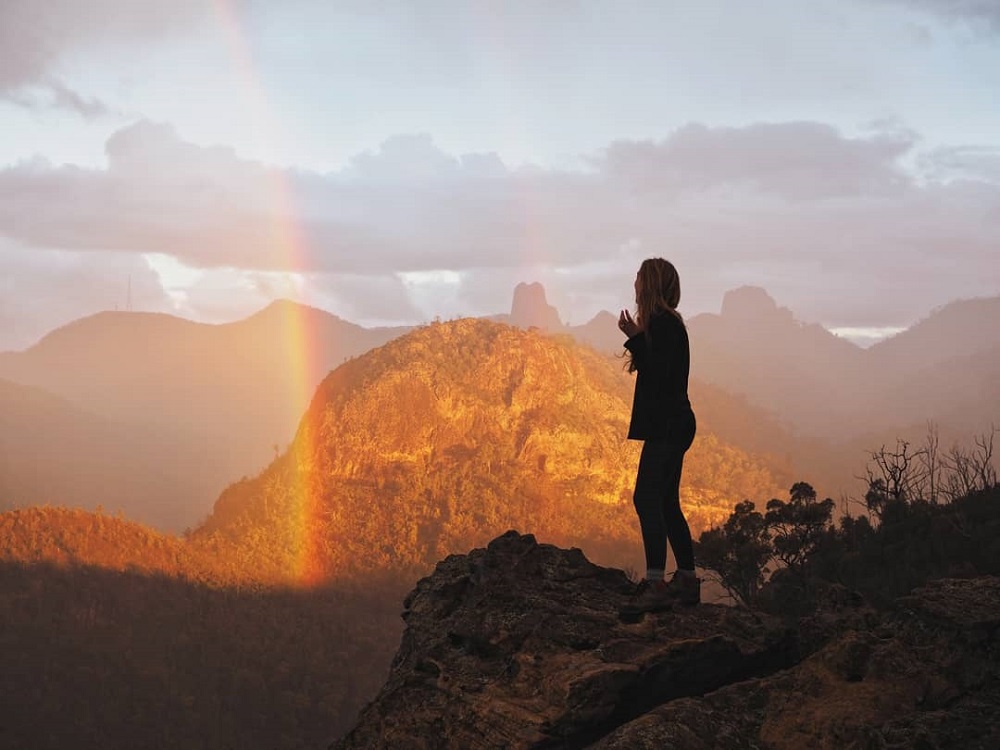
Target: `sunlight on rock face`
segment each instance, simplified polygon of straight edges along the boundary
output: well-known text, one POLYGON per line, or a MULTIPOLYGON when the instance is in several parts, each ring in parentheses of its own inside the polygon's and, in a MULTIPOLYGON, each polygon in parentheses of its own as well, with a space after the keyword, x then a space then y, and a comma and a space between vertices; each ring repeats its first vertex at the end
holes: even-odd
MULTIPOLYGON (((335 370, 320 386, 290 451, 256 479, 231 488, 220 499, 203 532, 258 541, 263 568, 293 569, 304 554, 313 568, 333 577, 386 566, 426 569, 444 555, 479 544, 505 528, 524 528, 555 542, 579 546, 598 559, 632 567, 638 549, 631 495, 640 444, 625 440, 632 384, 617 359, 604 357, 571 341, 472 318, 423 327, 335 370)), ((777 492, 777 482, 765 464, 720 441, 706 430, 698 437, 687 462, 683 495, 691 524, 697 530, 725 518, 736 498, 777 492)))

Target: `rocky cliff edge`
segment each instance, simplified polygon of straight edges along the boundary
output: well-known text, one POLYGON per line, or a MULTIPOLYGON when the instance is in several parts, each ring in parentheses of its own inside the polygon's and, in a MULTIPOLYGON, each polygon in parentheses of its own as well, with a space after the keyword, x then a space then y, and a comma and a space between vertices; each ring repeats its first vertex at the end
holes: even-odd
POLYGON ((913 592, 886 612, 874 612, 853 596, 832 597, 822 614, 795 625, 738 608, 709 604, 652 615, 635 624, 620 623, 616 613, 633 588, 623 572, 591 564, 579 550, 538 544, 532 536, 509 531, 482 549, 446 558, 411 592, 404 605, 405 632, 386 684, 350 733, 331 746, 339 750, 358 748, 793 748, 1000 747, 1000 650, 997 646, 1000 621, 1000 578, 943 580, 913 592))

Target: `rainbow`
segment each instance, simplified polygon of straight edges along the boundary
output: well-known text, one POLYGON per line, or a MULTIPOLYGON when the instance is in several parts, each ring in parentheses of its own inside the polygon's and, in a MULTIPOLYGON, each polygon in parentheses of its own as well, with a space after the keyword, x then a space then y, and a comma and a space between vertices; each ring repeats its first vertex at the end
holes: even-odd
MULTIPOLYGON (((290 452, 294 464, 291 470, 292 516, 290 520, 295 538, 295 560, 288 574, 300 586, 315 586, 324 578, 324 569, 318 552, 322 548, 319 493, 310 488, 308 468, 302 464, 313 455, 314 446, 300 444, 310 439, 307 430, 300 430, 296 438, 296 450, 290 452)), ((318 356, 318 317, 303 305, 282 306, 285 348, 281 355, 292 370, 291 387, 287 397, 289 406, 300 417, 309 405, 318 382, 325 372, 318 356)), ((214 8, 246 100, 246 108, 258 144, 264 148, 274 141, 268 124, 272 121, 272 113, 234 0, 213 0, 214 8)), ((268 243, 273 250, 278 267, 298 272, 309 267, 309 246, 297 218, 295 199, 291 184, 282 170, 275 168, 267 171, 268 202, 271 207, 268 243)))

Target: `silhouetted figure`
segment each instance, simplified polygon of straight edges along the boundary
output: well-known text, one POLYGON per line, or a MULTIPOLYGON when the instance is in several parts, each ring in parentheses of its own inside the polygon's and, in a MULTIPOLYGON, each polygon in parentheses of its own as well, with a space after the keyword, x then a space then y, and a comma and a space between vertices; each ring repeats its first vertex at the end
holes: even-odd
POLYGON ((691 533, 680 505, 679 490, 684 456, 695 436, 696 422, 687 393, 690 362, 688 333, 677 308, 680 298, 679 276, 674 266, 660 257, 643 260, 635 280, 636 318, 627 309, 620 312, 619 327, 627 337, 628 371, 637 373, 628 438, 644 441, 637 474, 633 498, 640 524, 646 560, 645 576, 632 600, 622 611, 623 616, 668 609, 675 603, 696 604, 700 601, 700 580, 696 578, 691 533), (668 540, 679 567, 669 582, 664 581, 668 540))

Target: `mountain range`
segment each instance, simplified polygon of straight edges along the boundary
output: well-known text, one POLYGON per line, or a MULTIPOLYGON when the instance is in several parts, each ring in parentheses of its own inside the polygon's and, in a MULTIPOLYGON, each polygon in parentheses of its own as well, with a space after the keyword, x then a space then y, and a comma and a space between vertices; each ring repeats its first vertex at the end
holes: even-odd
POLYGON ((176 532, 204 518, 218 492, 239 476, 255 473, 289 442, 317 383, 334 367, 399 335, 405 328, 363 328, 316 309, 281 300, 243 320, 221 325, 206 325, 163 314, 106 311, 57 329, 23 352, 0 352, 0 399, 20 400, 18 385, 34 389, 17 418, 10 414, 0 422, 0 445, 13 445, 0 487, 18 488, 6 497, 6 506, 46 502, 122 510, 131 518, 176 532), (73 440, 82 431, 92 433, 89 440, 73 440))
POLYGON ((726 294, 720 315, 702 314, 688 321, 692 345, 693 375, 735 393, 745 394, 751 402, 772 411, 802 434, 836 440, 847 440, 891 430, 901 434, 932 421, 956 433, 974 434, 1000 420, 1000 297, 957 301, 935 311, 910 328, 865 350, 816 325, 799 323, 790 310, 778 306, 762 288, 745 287, 726 294))
MULTIPOLYGON (((69 735, 91 746, 134 746, 143 733, 165 738, 166 746, 223 746, 222 736, 246 747, 311 746, 347 730, 384 673, 399 637, 398 604, 405 589, 436 566, 512 527, 619 569, 639 569, 641 556, 630 492, 639 446, 623 440, 632 385, 616 344, 602 345, 609 312, 578 328, 563 326, 549 305, 533 318, 532 305, 545 300, 541 286, 524 285, 507 317, 440 322, 411 329, 364 329, 285 301, 229 326, 202 326, 166 316, 103 314, 55 332, 29 351, 0 355, 0 494, 18 504, 102 505, 164 528, 195 526, 184 536, 160 533, 125 518, 65 508, 35 507, 0 512, 0 592, 15 662, 0 684, 0 702, 14 707, 15 720, 0 731, 14 746, 63 747, 69 735), (302 360, 302 341, 312 342, 313 359, 302 360)), ((881 363, 878 397, 929 404, 936 391, 945 392, 944 404, 977 404, 981 420, 997 405, 987 374, 995 361, 993 306, 962 303, 933 313, 889 355, 860 349, 796 320, 758 289, 734 291, 719 314, 689 319, 696 369, 690 392, 699 420, 699 434, 686 460, 682 492, 694 535, 723 519, 740 499, 762 503, 803 478, 828 495, 840 476, 863 468, 863 446, 907 423, 909 412, 885 421, 857 419, 840 442, 807 433, 802 408, 821 426, 824 413, 840 418, 835 403, 822 403, 844 379, 881 363), (782 373, 781 387, 770 388, 769 372, 782 373), (880 358, 913 356, 904 367, 880 358)), ((492 654, 494 641, 440 631, 459 656, 492 654)), ((495 623, 500 640, 508 636, 505 598, 494 616, 472 609, 472 621, 495 623)), ((420 679, 442 685, 440 666, 421 661, 420 679)), ((440 590, 444 602, 459 601, 469 581, 440 590)), ((743 625, 719 607, 721 619, 744 637, 743 625)), ((550 583, 536 572, 530 578, 550 597, 550 583)), ((940 414, 978 419, 947 406, 940 414)), ((571 685, 589 685, 571 668, 571 685)), ((548 570, 563 587, 565 569, 548 570)), ((568 640, 574 654, 587 641, 568 640)))
MULTIPOLYGON (((639 445, 623 441, 632 382, 619 362, 571 339, 484 320, 466 319, 420 327, 338 365, 317 387, 291 444, 255 476, 234 482, 220 494, 209 517, 183 537, 158 532, 124 518, 69 508, 33 507, 0 512, 0 598, 14 661, 0 678, 0 699, 16 716, 0 730, 0 746, 62 747, 69 732, 86 747, 143 746, 143 735, 162 737, 162 747, 316 747, 349 729, 363 703, 375 693, 400 637, 399 604, 406 590, 441 558, 481 543, 510 526, 534 529, 544 537, 583 548, 597 559, 635 570, 641 553, 629 492, 639 445)), ((730 414, 725 394, 707 389, 704 402, 710 404, 690 456, 684 490, 695 530, 722 519, 735 496, 769 497, 790 481, 771 460, 744 452, 713 434, 711 412, 730 414)), ((56 461, 55 449, 85 453, 88 442, 110 440, 114 426, 40 390, 11 384, 12 404, 29 407, 14 420, 36 420, 50 435, 79 422, 80 437, 52 447, 39 440, 34 448, 56 461), (48 427, 40 418, 48 408, 54 415, 48 427)), ((164 478, 167 493, 178 485, 164 478)), ((45 473, 42 460, 31 469, 45 473)))
MULTIPOLYGON (((122 510, 128 517, 172 531, 194 526, 207 515, 220 492, 235 479, 256 474, 288 445, 317 385, 334 368, 411 330, 407 328, 363 328, 314 308, 282 300, 241 321, 220 325, 199 324, 168 315, 130 312, 104 312, 57 329, 26 351, 0 353, 0 446, 4 446, 0 507, 52 503, 122 510)), ((1000 297, 956 302, 934 311, 910 329, 865 350, 815 325, 801 323, 760 288, 745 287, 726 294, 719 314, 700 314, 687 319, 692 345, 692 397, 699 414, 710 415, 720 438, 748 452, 766 454, 780 477, 806 478, 832 496, 854 490, 868 452, 900 436, 916 442, 926 433, 928 420, 937 423, 945 440, 965 439, 1000 421, 1000 297)), ((610 357, 621 353, 621 337, 612 314, 604 310, 582 326, 564 326, 540 284, 520 284, 515 290, 510 313, 491 318, 552 336, 569 336, 610 357)))

